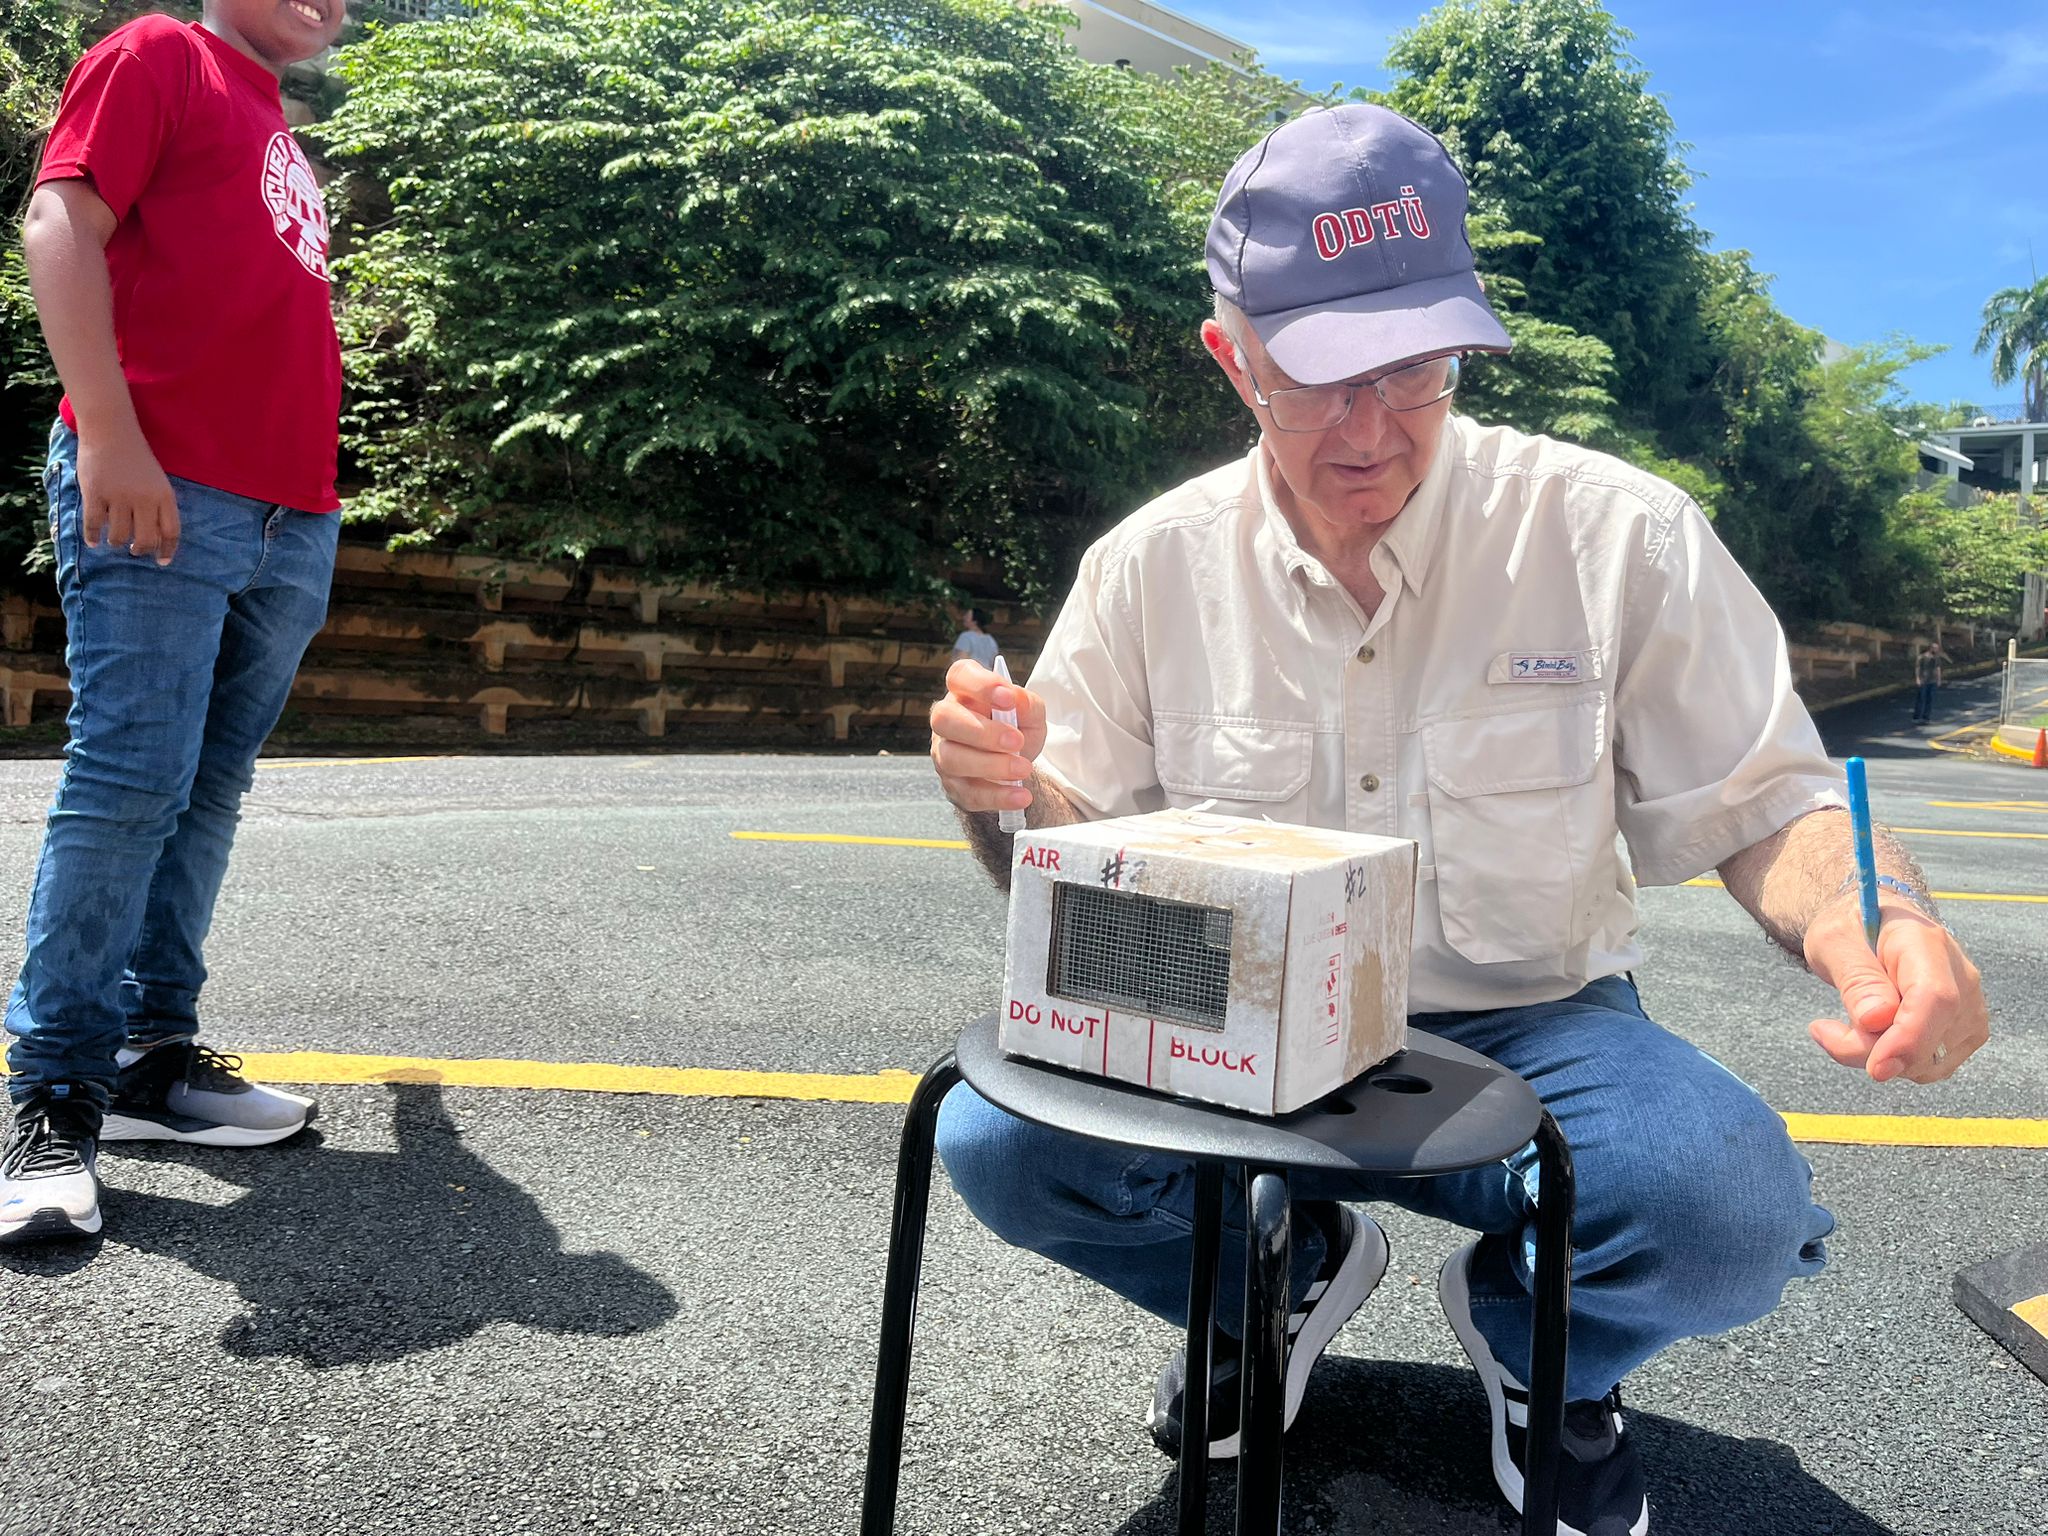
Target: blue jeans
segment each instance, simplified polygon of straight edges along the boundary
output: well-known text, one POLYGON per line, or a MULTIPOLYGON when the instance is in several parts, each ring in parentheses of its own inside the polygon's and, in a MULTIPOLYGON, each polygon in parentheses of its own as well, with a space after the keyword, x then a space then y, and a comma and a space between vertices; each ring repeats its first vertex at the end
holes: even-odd
POLYGON ((115 1082, 115 1054, 123 1044, 193 1036, 205 970, 201 953, 259 748, 279 717, 305 649, 324 621, 338 537, 338 516, 289 510, 172 477, 182 530, 173 562, 84 544, 75 434, 60 423, 54 429, 45 473, 72 692, 67 759, 49 815, 29 908, 26 958, 6 1011, 12 1098, 19 1100, 42 1083, 69 1082, 103 1102, 115 1082))
POLYGON ((1917 721, 1930 721, 1938 684, 1933 683, 1917 684, 1913 719, 1917 721))
MULTIPOLYGON (((1699 1049, 1647 1020, 1630 981, 1611 976, 1560 1002, 1487 1013, 1417 1015, 1410 1022, 1500 1062, 1526 1079, 1555 1116, 1572 1149, 1577 1187, 1568 1394, 1593 1399, 1678 1339, 1723 1331, 1769 1314, 1791 1278, 1819 1271, 1834 1218, 1810 1198, 1811 1172, 1780 1119, 1752 1089, 1699 1049)), ((1169 1322, 1185 1326, 1193 1199, 1192 1167, 1180 1160, 1070 1136, 1016 1119, 961 1085, 942 1104, 937 1147, 961 1198, 996 1235, 1092 1278, 1169 1322)), ((1474 1319, 1502 1365, 1527 1382, 1536 1159, 1533 1146, 1503 1164, 1428 1180, 1293 1175, 1297 1199, 1387 1202, 1484 1233, 1471 1275, 1474 1319)), ((1299 1294, 1323 1258, 1323 1238, 1314 1222, 1296 1222, 1292 1273, 1299 1294)), ((1219 1273, 1219 1318, 1234 1333, 1242 1304, 1242 1265, 1224 1262, 1219 1273)), ((1242 1250, 1242 1195, 1226 1208, 1226 1253, 1242 1250)))

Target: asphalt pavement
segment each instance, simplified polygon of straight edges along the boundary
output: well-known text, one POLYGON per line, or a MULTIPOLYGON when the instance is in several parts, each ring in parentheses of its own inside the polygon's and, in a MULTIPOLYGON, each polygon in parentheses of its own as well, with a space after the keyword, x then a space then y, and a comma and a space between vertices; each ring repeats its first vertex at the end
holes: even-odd
MULTIPOLYGON (((0 1257, 0 1532, 240 1536, 306 1533, 676 1532, 742 1536, 855 1529, 899 1106, 443 1086, 426 1074, 406 1083, 323 1088, 316 1130, 270 1150, 109 1149, 103 1240, 0 1257)), ((999 992, 1003 902, 962 853, 947 848, 735 839, 743 831, 940 840, 957 835, 921 758, 672 756, 267 762, 252 795, 209 956, 208 1037, 223 1048, 844 1074, 921 1068, 999 992)), ((1955 1270, 2048 1232, 2048 1152, 2004 1146, 1813 1145, 1819 1196, 1840 1218, 1830 1268, 1759 1325, 1676 1347, 1629 1380, 1626 1400, 1649 1467, 1655 1531, 1783 1536, 2025 1536, 2048 1528, 2048 1392, 1950 1304, 1955 1270)), ((1827 993, 1772 951, 1724 893, 1698 886, 1645 892, 1645 998, 1654 1017, 1701 1043, 1794 1114, 2048 1118, 2048 776, 1927 746, 1977 705, 1959 686, 1934 731, 1897 730, 1905 701, 1830 719, 1831 744, 1870 756, 1878 816, 1900 827, 1988 979, 1995 1039, 1951 1084, 1877 1086, 1828 1062, 1804 1034, 1827 993)), ((1161 1535, 1172 1528, 1172 1477, 1141 1425, 1171 1330, 981 1231, 938 1182, 899 1531, 1161 1535)), ((1433 1274, 1459 1233, 1386 1211, 1395 1262, 1381 1291, 1335 1342, 1287 1446, 1291 1532, 1493 1533, 1514 1529, 1486 1471, 1483 1399, 1434 1303, 1433 1274)), ((56 762, 0 763, 0 927, 18 933, 56 762)), ((1213 1495, 1220 1530, 1233 1484, 1225 1472, 1213 1495)))

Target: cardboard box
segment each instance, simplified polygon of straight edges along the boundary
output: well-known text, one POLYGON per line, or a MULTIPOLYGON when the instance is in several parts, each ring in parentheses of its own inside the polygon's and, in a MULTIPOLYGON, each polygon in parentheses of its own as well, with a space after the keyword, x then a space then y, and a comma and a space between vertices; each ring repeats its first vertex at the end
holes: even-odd
POLYGON ((1266 1114, 1281 1114, 1317 1100, 1403 1048, 1417 855, 1413 842, 1181 810, 1019 833, 1014 849, 1001 1044, 1009 1052, 1187 1097, 1266 1114))

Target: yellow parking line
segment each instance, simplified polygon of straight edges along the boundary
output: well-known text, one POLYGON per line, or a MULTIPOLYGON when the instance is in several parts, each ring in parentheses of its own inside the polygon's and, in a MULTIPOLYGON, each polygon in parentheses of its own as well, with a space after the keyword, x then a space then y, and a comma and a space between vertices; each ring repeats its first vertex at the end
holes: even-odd
POLYGON ((2024 840, 2048 840, 2048 833, 2028 832, 2002 832, 1971 830, 1939 829, 1894 826, 1887 829, 1894 833, 1912 835, 1969 838, 2024 840))
MULTIPOLYGON (((1988 893, 1945 891, 1935 891, 1928 893, 1937 900, 1950 901, 2032 904, 2048 904, 2048 894, 1988 893)), ((1687 886, 1705 888, 1725 889, 1724 883, 1715 879, 1700 877, 1682 883, 1687 886)))
POLYGON ((1971 746, 1949 744, 1961 737, 1975 737, 1995 733, 1995 717, 1984 720, 1968 722, 1921 742, 1924 747, 1940 752, 1967 754, 1971 753, 1971 746))
POLYGON ((2048 1148, 2048 1120, 1926 1116, 1838 1115, 1784 1113, 1783 1117, 1794 1140, 1803 1142, 1864 1145, 2030 1149, 2048 1148))
POLYGON ((558 1090, 700 1098, 769 1098, 871 1103, 907 1103, 918 1075, 896 1069, 861 1075, 795 1073, 543 1062, 505 1059, 443 1059, 301 1052, 240 1054, 246 1074, 257 1080, 309 1084, 432 1084, 461 1087, 558 1090))
MULTIPOLYGON (((507 1059, 447 1059, 298 1052, 245 1054, 240 1058, 248 1075, 262 1081, 325 1085, 416 1084, 522 1090, 551 1090, 708 1099, 765 1099, 888 1105, 907 1104, 919 1077, 913 1072, 891 1069, 862 1074, 804 1073, 542 1062, 507 1059)), ((2048 1120, 2008 1118, 1808 1114, 1791 1113, 1783 1116, 1794 1139, 1804 1142, 1863 1145, 2027 1149, 2048 1148, 2048 1120)))
POLYGON ((1937 800, 1926 802, 1930 807, 2009 811, 2048 814, 2048 802, 2017 799, 1986 801, 1967 801, 1937 800))

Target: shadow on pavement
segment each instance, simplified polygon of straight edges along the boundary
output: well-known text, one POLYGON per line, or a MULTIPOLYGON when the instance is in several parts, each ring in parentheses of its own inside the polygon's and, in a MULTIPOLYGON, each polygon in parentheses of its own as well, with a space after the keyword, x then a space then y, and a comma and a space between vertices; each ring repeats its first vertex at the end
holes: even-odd
POLYGON ((1931 760, 1940 755, 1924 743, 1970 725, 1996 718, 2002 690, 2002 673, 1994 672, 1944 685, 1937 694, 1933 720, 1917 724, 1912 721, 1913 695, 1910 691, 1824 710, 1814 717, 1829 754, 1838 757, 1859 755, 1871 760, 1886 759, 1931 760))
POLYGON ((536 1200, 465 1147, 435 1084, 393 1086, 394 1152, 346 1152, 323 1146, 317 1130, 258 1153, 156 1145, 122 1146, 125 1155, 190 1163, 212 1176, 252 1187, 225 1206, 112 1189, 105 1203, 114 1240, 236 1285, 249 1309, 224 1331, 222 1346, 240 1357, 293 1356, 316 1368, 390 1360, 459 1342, 492 1323, 507 1322, 547 1332, 619 1336, 653 1329, 674 1316, 678 1304, 669 1290, 613 1253, 567 1253, 536 1200))
MULTIPOLYGON (((1452 1367, 1331 1357, 1324 1359, 1286 1446, 1287 1526, 1342 1536, 1491 1536, 1520 1530, 1520 1522, 1496 1490, 1488 1456, 1484 1397, 1473 1374, 1452 1367)), ((1896 1536, 1892 1529, 1861 1513, 1808 1473, 1791 1447, 1774 1441, 1737 1439, 1625 1406, 1632 1434, 1645 1460, 1654 1528, 1679 1532, 1768 1532, 1772 1536, 1896 1536)), ((1176 1524, 1176 1482, 1169 1472, 1154 1500, 1117 1529, 1116 1536, 1170 1536, 1176 1524)), ((1236 1477, 1228 1464, 1216 1463, 1211 1475, 1209 1528, 1232 1529, 1236 1477)))

